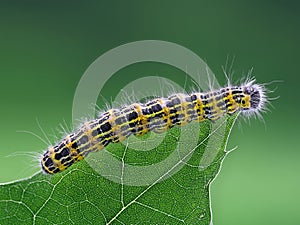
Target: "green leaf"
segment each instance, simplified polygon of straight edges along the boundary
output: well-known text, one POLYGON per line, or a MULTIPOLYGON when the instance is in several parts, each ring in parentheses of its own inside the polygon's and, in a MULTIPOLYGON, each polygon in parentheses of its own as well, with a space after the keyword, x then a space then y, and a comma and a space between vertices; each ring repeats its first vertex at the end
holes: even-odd
POLYGON ((173 128, 164 134, 152 134, 141 137, 131 137, 127 142, 109 145, 107 149, 95 153, 91 153, 87 159, 74 165, 69 169, 53 176, 39 173, 30 178, 0 186, 0 224, 209 224, 211 220, 211 214, 209 194, 209 186, 219 171, 221 163, 226 155, 225 149, 230 132, 237 115, 225 117, 214 122, 191 123, 186 126, 173 128))

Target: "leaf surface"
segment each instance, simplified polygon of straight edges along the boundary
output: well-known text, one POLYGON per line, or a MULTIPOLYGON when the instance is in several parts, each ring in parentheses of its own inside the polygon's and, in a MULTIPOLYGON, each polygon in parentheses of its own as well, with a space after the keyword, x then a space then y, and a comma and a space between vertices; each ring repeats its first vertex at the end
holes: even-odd
POLYGON ((214 123, 208 121, 200 123, 191 123, 183 127, 174 127, 164 134, 152 134, 141 137, 133 137, 123 143, 111 144, 104 150, 95 153, 91 153, 87 159, 74 165, 69 169, 53 176, 39 173, 29 178, 0 186, 0 224, 152 224, 210 224, 211 216, 209 193, 209 186, 218 173, 226 153, 225 149, 230 132, 237 115, 223 118, 214 123))

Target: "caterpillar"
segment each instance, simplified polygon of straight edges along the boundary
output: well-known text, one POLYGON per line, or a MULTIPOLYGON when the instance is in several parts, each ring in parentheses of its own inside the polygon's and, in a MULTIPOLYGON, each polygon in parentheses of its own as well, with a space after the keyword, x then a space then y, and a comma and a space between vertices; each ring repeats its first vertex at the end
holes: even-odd
POLYGON ((239 111, 249 115, 254 113, 259 115, 267 102, 266 91, 263 85, 255 84, 255 78, 239 86, 228 86, 215 91, 203 92, 196 92, 188 94, 179 93, 163 98, 157 98, 144 103, 136 103, 117 109, 111 109, 101 114, 95 119, 84 123, 77 131, 66 136, 57 144, 48 148, 43 154, 41 160, 41 167, 44 172, 48 174, 54 174, 63 171, 68 168, 74 163, 82 160, 91 152, 99 151, 109 144, 121 142, 131 135, 141 136, 151 131, 158 133, 164 132, 174 126, 182 126, 192 121, 196 121, 201 122, 207 120, 214 121, 226 114, 231 115, 239 111))

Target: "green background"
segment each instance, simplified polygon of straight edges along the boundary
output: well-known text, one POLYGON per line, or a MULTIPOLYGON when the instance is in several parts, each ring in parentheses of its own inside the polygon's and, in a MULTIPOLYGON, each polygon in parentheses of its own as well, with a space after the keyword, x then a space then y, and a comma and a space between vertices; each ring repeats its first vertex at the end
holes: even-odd
MULTIPOLYGON (((214 225, 251 224, 264 225, 300 224, 299 204, 300 198, 299 189, 300 153, 296 143, 299 133, 299 86, 300 18, 300 7, 296 1, 220 1, 216 2, 186 1, 151 1, 147 2, 135 1, 125 2, 81 1, 0 1, 0 95, 1 102, 0 133, 1 140, 0 157, 0 183, 27 177, 39 169, 34 155, 43 151, 47 146, 32 135, 15 131, 26 130, 42 136, 36 120, 38 120, 51 141, 61 137, 59 124, 71 124, 72 103, 76 85, 86 69, 98 56, 115 47, 133 41, 153 39, 173 42, 189 48, 206 61, 221 83, 226 83, 221 67, 226 63, 227 54, 231 60, 235 55, 234 70, 234 79, 238 80, 253 66, 253 74, 259 83, 280 80, 284 82, 270 85, 269 89, 277 89, 269 96, 281 98, 271 101, 273 106, 269 106, 270 111, 264 115, 264 121, 250 119, 249 123, 242 120, 235 127, 230 139, 229 147, 239 146, 237 150, 228 155, 223 164, 223 168, 211 188, 214 225)), ((108 83, 102 92, 107 99, 130 80, 146 75, 163 74, 168 77, 180 73, 172 68, 162 65, 145 63, 141 65, 134 65, 122 70, 108 83)))

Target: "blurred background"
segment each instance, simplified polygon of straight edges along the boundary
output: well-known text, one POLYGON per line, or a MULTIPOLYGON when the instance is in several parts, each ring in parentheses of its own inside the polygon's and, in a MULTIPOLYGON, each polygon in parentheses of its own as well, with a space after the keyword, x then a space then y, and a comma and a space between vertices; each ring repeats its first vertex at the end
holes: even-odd
MULTIPOLYGON (((284 82, 269 85, 268 89, 277 89, 269 96, 281 98, 271 101, 273 106, 269 106, 270 111, 263 115, 264 121, 251 119, 249 123, 241 121, 234 129, 230 139, 229 148, 239 147, 225 158, 221 172, 211 187, 213 219, 215 225, 249 224, 264 225, 300 224, 299 203, 300 173, 300 148, 296 143, 300 128, 299 110, 300 110, 298 87, 300 80, 299 72, 300 32, 300 6, 298 1, 188 1, 184 2, 180 1, 87 1, 20 1, 0 1, 0 93, 1 105, 0 116, 0 183, 7 182, 27 177, 39 170, 35 156, 48 146, 34 136, 22 131, 28 131, 43 136, 37 120, 51 141, 60 136, 58 132, 60 124, 72 124, 72 102, 76 86, 87 67, 99 56, 109 50, 123 44, 134 41, 152 39, 173 42, 190 49, 207 62, 221 84, 225 84, 225 78, 221 67, 225 65, 228 55, 230 63, 234 57, 234 80, 238 80, 253 67, 253 73, 259 84, 280 79, 284 82)), ((175 77, 182 72, 168 66, 155 63, 145 63, 130 66, 121 70, 107 84, 103 90, 103 95, 108 99, 127 83, 126 79, 132 80, 139 76, 163 74, 167 77, 175 77)))

